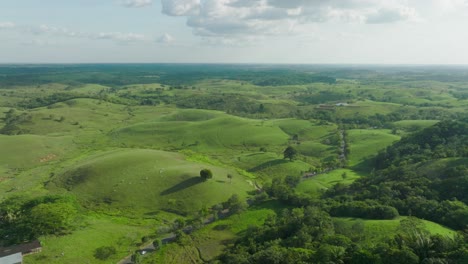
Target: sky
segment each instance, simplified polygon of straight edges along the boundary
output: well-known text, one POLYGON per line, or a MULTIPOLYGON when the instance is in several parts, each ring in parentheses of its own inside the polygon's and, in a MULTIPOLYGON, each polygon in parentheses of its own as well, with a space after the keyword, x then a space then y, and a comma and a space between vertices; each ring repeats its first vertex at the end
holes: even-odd
POLYGON ((235 63, 337 64, 468 64, 468 0, 0 0, 0 63, 235 63))

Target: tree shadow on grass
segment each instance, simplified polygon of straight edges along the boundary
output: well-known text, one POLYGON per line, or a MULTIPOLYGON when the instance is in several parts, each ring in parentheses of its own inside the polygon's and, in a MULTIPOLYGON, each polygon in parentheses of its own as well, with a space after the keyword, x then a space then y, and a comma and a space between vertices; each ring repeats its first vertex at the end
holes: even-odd
POLYGON ((200 177, 194 177, 187 179, 167 189, 161 192, 160 195, 164 196, 167 195, 184 190, 200 183, 204 182, 204 180, 200 177))
POLYGON ((256 172, 267 168, 270 167, 286 163, 290 162, 288 161, 290 160, 280 159, 275 159, 277 160, 273 160, 263 163, 248 170, 250 172, 256 172))

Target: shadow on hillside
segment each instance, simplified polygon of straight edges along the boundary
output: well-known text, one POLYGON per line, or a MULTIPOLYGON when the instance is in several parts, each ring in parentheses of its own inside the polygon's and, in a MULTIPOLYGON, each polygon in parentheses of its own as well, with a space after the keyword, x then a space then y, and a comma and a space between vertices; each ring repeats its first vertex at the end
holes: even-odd
POLYGON ((161 192, 160 195, 165 196, 163 195, 168 195, 173 193, 178 192, 191 187, 200 183, 204 182, 204 180, 200 177, 193 177, 188 179, 187 179, 167 189, 161 192))
POLYGON ((250 172, 256 172, 267 168, 270 167, 286 163, 290 162, 288 161, 290 160, 281 159, 277 159, 275 160, 269 161, 261 164, 248 170, 250 172))
POLYGON ((358 172, 362 175, 369 175, 372 170, 375 166, 375 157, 369 157, 351 167, 351 169, 357 172, 358 172))

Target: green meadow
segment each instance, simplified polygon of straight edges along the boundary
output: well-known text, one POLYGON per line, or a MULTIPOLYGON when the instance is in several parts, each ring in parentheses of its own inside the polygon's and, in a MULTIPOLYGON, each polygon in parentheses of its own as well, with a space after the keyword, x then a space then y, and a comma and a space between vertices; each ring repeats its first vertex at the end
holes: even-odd
POLYGON ((319 195, 336 184, 339 183, 347 185, 351 184, 355 180, 361 177, 359 173, 350 169, 338 169, 330 172, 316 175, 302 181, 296 188, 298 192, 303 193, 309 194, 313 196, 319 197, 319 195))
MULTIPOLYGON (((353 218, 333 218, 336 227, 337 225, 342 233, 350 232, 359 232, 358 239, 360 243, 365 243, 374 244, 396 234, 400 225, 400 221, 404 220, 407 217, 401 217, 391 220, 373 220, 353 218)), ((439 235, 453 238, 456 234, 455 231, 440 225, 436 223, 425 220, 419 220, 422 222, 422 226, 424 230, 434 235, 439 235)))
POLYGON ((245 198, 248 191, 254 190, 253 186, 244 178, 232 170, 211 165, 187 161, 184 156, 176 153, 144 149, 120 149, 89 156, 69 166, 47 185, 48 189, 58 191, 63 188, 76 195, 86 206, 99 208, 118 212, 123 215, 148 214, 163 210, 185 214, 193 213, 204 207, 209 207, 226 200, 235 192, 245 198), (206 167, 214 173, 213 179, 205 182, 201 178, 198 172, 206 167), (232 180, 228 180, 227 174, 233 175, 232 180))
POLYGON ((369 166, 365 163, 377 153, 393 143, 399 140, 401 138, 397 135, 393 135, 390 130, 378 129, 354 129, 348 130, 349 138, 350 151, 349 160, 349 166, 358 166, 362 165, 369 166))
MULTIPOLYGON (((13 198, 29 199, 60 196, 76 198, 78 215, 70 229, 61 233, 39 235, 44 251, 25 257, 24 263, 115 263, 139 249, 143 237, 146 243, 167 236, 176 219, 190 222, 202 214, 209 215, 234 195, 251 205, 242 212, 206 225, 191 234, 187 244, 172 243, 164 246, 159 252, 145 257, 147 263, 205 263, 215 259, 250 227, 262 225, 267 218, 293 206, 270 196, 266 202, 255 202, 261 189, 276 179, 292 176, 299 181, 292 189, 299 194, 312 199, 323 199, 323 193, 339 184, 350 187, 358 179, 373 176, 376 155, 404 137, 445 120, 455 119, 465 115, 468 105, 465 98, 467 85, 456 81, 430 80, 413 76, 403 80, 393 73, 383 73, 298 66, 294 69, 270 69, 267 65, 249 66, 201 66, 189 73, 185 72, 190 66, 147 66, 149 70, 137 70, 129 66, 98 66, 86 65, 72 69, 51 67, 42 74, 30 74, 28 69, 17 69, 17 76, 0 66, 0 151, 0 202, 13 198), (99 260, 94 255, 96 248, 113 245, 117 252, 106 260, 99 260), (214 176, 204 181, 200 176, 201 169, 209 169, 214 176), (289 145, 296 151, 291 159, 285 157, 284 152, 289 145), (327 79, 316 81, 315 77, 330 77, 335 81, 327 79), (343 144, 350 153, 342 155, 343 144), (339 137, 344 130, 347 138, 339 137)), ((391 220, 370 220, 334 217, 333 222, 345 232, 358 224, 363 226, 362 243, 374 243, 392 235, 404 216, 391 220)), ((445 173, 444 168, 466 165, 466 158, 450 157, 418 163, 412 167, 416 172, 426 175, 445 173)), ((431 233, 454 237, 454 231, 431 221, 423 220, 425 226, 431 233)))

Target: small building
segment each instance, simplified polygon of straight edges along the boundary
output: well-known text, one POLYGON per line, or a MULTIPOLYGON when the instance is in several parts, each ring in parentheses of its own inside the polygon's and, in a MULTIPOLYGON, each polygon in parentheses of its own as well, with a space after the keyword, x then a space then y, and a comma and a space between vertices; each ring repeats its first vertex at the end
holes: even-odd
POLYGON ((336 106, 348 106, 348 103, 344 103, 340 102, 341 103, 337 103, 336 106))
POLYGON ((0 257, 0 264, 22 264, 22 254, 19 252, 17 253, 5 256, 0 257))
POLYGON ((22 263, 22 256, 30 254, 39 253, 42 249, 40 242, 37 240, 31 242, 12 246, 6 247, 0 247, 0 264, 13 264, 22 263))

